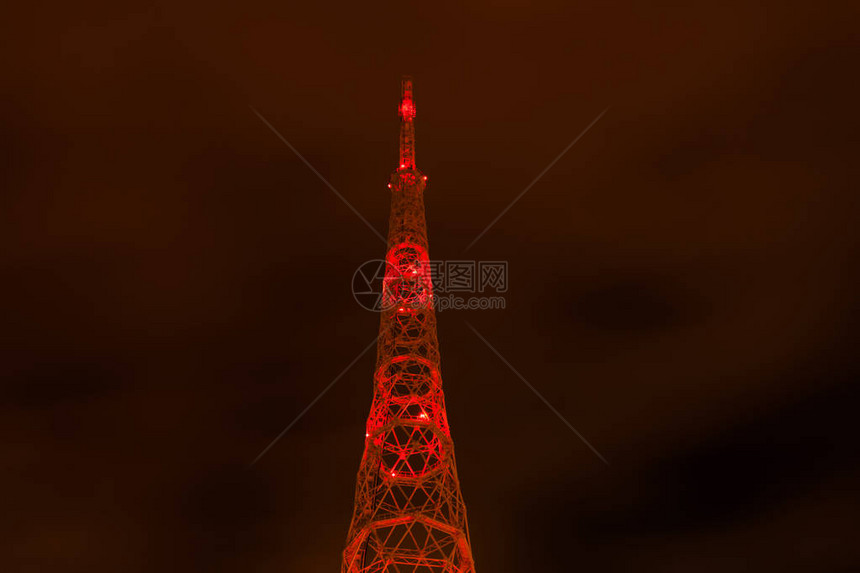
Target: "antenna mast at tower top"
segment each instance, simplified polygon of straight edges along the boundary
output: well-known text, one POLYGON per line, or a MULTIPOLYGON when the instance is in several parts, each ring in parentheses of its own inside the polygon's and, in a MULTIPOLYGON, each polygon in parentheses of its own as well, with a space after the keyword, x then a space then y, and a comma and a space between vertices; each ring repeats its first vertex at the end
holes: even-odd
POLYGON ((413 170, 416 169, 415 162, 415 135, 413 122, 416 112, 412 91, 412 80, 410 76, 403 76, 401 83, 401 102, 399 108, 399 114, 401 118, 400 139, 400 156, 399 169, 413 170))

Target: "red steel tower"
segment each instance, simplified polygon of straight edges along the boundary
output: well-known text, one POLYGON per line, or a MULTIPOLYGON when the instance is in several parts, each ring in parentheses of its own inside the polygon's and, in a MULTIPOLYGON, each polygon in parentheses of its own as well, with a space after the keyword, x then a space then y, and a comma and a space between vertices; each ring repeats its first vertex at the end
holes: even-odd
POLYGON ((457 476, 454 453, 443 396, 423 198, 427 178, 415 166, 414 104, 411 78, 402 79, 399 168, 390 176, 391 202, 386 270, 382 288, 382 304, 373 400, 366 428, 365 447, 357 479, 354 511, 343 556, 342 573, 466 573, 474 571, 465 508, 457 476))

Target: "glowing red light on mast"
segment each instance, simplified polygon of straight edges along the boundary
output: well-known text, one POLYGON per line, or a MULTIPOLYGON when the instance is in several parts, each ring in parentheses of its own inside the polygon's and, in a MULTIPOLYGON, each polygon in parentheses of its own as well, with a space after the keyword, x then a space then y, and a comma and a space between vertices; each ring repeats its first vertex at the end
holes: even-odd
POLYGON ((399 111, 401 117, 405 121, 412 121, 416 114, 416 112, 413 100, 409 99, 404 99, 401 103, 399 111))
POLYGON ((403 77, 401 84, 401 102, 399 106, 399 114, 401 118, 400 141, 400 169, 411 170, 415 170, 415 137, 413 120, 416 114, 416 109, 413 98, 412 91, 412 80, 408 77, 403 77))

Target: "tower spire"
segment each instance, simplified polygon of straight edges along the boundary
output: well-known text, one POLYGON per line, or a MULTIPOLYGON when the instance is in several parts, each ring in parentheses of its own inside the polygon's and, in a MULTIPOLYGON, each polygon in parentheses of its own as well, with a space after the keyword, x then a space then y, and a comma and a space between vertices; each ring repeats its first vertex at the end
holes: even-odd
POLYGON ((415 163, 415 138, 414 125, 413 121, 416 114, 416 111, 412 93, 412 80, 410 76, 404 76, 401 81, 401 102, 399 108, 399 114, 401 118, 400 135, 400 159, 399 168, 412 170, 416 168, 415 163))
POLYGON ((342 573, 475 573, 464 504, 460 489, 443 393, 423 199, 426 178, 415 169, 412 85, 410 77, 402 80, 400 148, 400 165, 391 177, 391 207, 373 396, 364 439, 364 451, 357 478, 354 511, 343 555, 342 573))

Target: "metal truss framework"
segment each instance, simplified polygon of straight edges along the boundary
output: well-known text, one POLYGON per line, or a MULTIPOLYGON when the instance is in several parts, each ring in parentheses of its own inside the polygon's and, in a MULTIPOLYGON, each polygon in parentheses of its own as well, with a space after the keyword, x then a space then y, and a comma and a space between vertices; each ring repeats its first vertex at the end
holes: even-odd
POLYGON ((466 573, 474 571, 465 507, 460 489, 443 394, 423 198, 427 178, 415 167, 414 107, 411 78, 402 79, 400 146, 400 165, 390 178, 391 201, 386 272, 383 282, 382 309, 372 405, 366 428, 365 447, 357 479, 354 511, 343 556, 342 573, 466 573))

